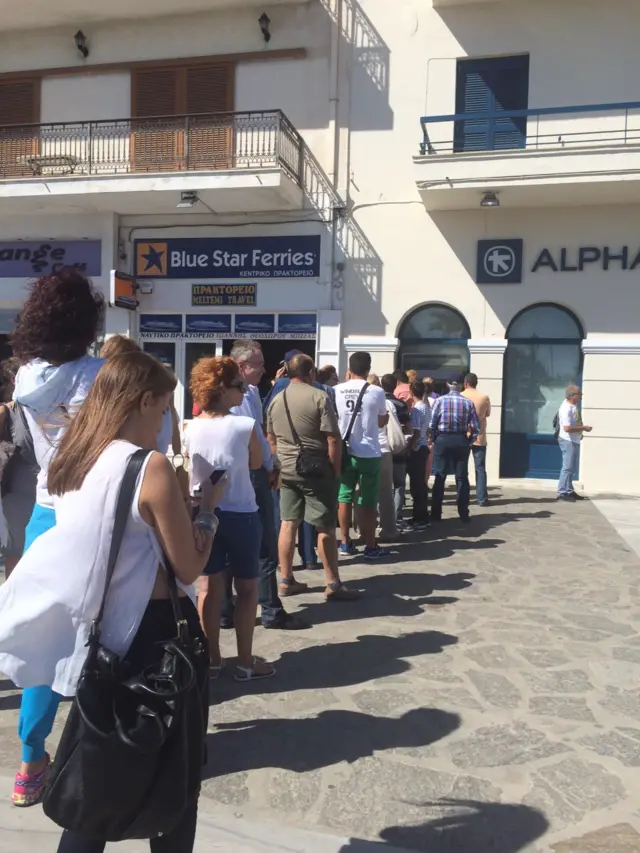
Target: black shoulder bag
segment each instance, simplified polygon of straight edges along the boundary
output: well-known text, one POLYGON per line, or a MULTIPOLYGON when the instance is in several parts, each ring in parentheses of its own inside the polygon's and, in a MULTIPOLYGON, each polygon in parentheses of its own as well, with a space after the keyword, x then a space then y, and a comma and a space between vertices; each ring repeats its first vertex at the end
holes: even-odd
POLYGON ((149 838, 172 831, 199 790, 202 769, 206 720, 203 698, 209 657, 201 640, 192 640, 181 610, 173 568, 166 561, 166 569, 176 626, 176 637, 160 644, 163 657, 140 672, 131 672, 128 663, 100 644, 100 628, 106 601, 136 487, 136 482, 148 451, 136 451, 129 461, 118 495, 105 588, 99 613, 93 623, 88 654, 64 730, 43 802, 44 813, 61 827, 108 841, 149 838))
POLYGON ((365 381, 354 407, 350 421, 342 443, 342 470, 344 471, 347 467, 350 454, 349 447, 349 441, 354 427, 355 421, 362 407, 363 399, 368 387, 368 383, 365 381))
POLYGON ((299 451, 296 461, 296 472, 301 478, 308 479, 319 479, 327 476, 327 460, 316 451, 304 447, 294 426, 287 399, 286 389, 283 393, 283 400, 293 439, 297 446, 299 451))

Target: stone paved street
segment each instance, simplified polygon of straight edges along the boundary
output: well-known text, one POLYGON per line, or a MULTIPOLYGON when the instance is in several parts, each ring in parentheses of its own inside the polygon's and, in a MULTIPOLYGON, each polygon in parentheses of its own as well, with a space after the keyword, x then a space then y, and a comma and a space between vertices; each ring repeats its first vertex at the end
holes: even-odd
MULTIPOLYGON (((477 511, 470 527, 459 525, 449 504, 445 520, 426 534, 402 537, 388 565, 368 565, 356 557, 341 562, 343 577, 365 593, 358 605, 323 604, 320 572, 302 574, 315 591, 288 603, 307 615, 316 627, 295 635, 257 630, 257 652, 278 662, 277 678, 247 687, 224 677, 212 687, 210 761, 204 785, 203 816, 228 822, 250 820, 263 824, 262 839, 254 845, 227 843, 226 850, 316 850, 312 842, 274 840, 288 827, 341 836, 321 849, 337 853, 375 853, 400 848, 436 853, 639 853, 640 849, 640 564, 631 535, 623 540, 593 503, 557 504, 552 493, 538 491, 525 496, 493 492, 491 508, 477 511)), ((5 681, 0 694, 0 763, 4 777, 10 776, 19 753, 14 731, 19 698, 5 681)), ((606 502, 602 510, 631 531, 640 519, 640 502, 606 502)), ((0 815, 4 828, 12 815, 5 808, 0 815)), ((233 638, 225 632, 225 646, 231 654, 233 638)), ((21 831, 30 827, 26 816, 21 816, 21 831)))

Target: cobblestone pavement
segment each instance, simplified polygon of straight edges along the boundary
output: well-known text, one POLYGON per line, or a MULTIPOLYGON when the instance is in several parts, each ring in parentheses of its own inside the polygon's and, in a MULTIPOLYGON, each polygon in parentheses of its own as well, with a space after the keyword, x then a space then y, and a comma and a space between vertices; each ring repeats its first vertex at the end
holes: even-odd
MULTIPOLYGON (((449 504, 444 521, 425 534, 402 536, 385 565, 370 565, 355 557, 341 561, 342 577, 364 593, 359 604, 323 604, 319 571, 299 574, 314 590, 286 603, 311 619, 314 629, 293 634, 256 630, 256 652, 278 662, 276 679, 240 686, 227 677, 212 685, 210 760, 204 785, 203 812, 226 819, 239 818, 340 835, 339 853, 375 853, 397 848, 440 853, 640 853, 640 808, 638 801, 640 754, 640 559, 592 503, 558 504, 548 492, 521 495, 493 492, 491 508, 477 511, 470 526, 459 525, 449 504)), ((0 693, 0 767, 12 770, 19 752, 14 733, 19 698, 5 682, 0 693)), ((225 648, 232 654, 232 635, 224 633, 225 648)), ((291 843, 288 851, 308 848, 291 843)))

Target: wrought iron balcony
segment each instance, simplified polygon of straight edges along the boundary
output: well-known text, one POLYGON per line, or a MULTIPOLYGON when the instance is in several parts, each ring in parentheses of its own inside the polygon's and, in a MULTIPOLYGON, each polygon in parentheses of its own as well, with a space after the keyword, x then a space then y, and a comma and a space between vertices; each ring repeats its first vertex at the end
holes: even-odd
POLYGON ((299 187, 303 182, 305 165, 304 144, 301 136, 281 111, 263 111, 154 117, 150 118, 30 125, 0 126, 0 179, 59 178, 224 170, 245 171, 264 169, 283 169, 299 187))
POLYGON ((568 106, 484 113, 466 113, 421 117, 423 137, 420 147, 421 155, 444 155, 495 151, 501 153, 529 151, 546 151, 561 150, 578 152, 585 149, 636 145, 640 144, 640 102, 616 103, 568 106))

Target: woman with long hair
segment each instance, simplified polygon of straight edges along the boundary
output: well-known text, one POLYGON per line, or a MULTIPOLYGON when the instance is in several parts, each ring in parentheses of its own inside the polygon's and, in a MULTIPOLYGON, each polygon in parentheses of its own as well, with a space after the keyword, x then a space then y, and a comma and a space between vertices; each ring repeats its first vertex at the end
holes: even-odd
MULTIPOLYGON (((103 362, 87 354, 101 327, 104 310, 104 299, 79 272, 66 268, 57 274, 43 277, 33 283, 18 318, 12 341, 14 353, 23 364, 16 377, 14 400, 22 406, 33 442, 35 459, 40 469, 37 477, 35 506, 25 534, 25 552, 41 534, 54 526, 56 522, 53 500, 47 485, 49 465, 71 415, 75 414, 83 402, 103 362)), ((22 744, 22 764, 16 776, 12 800, 15 806, 30 806, 38 802, 46 784, 50 761, 45 749, 45 741, 51 731, 60 698, 46 685, 34 685, 23 693, 18 731, 22 744)))
MULTIPOLYGON (((130 458, 138 448, 154 448, 164 413, 170 404, 176 380, 157 360, 142 352, 130 352, 111 358, 99 373, 78 415, 72 420, 49 467, 49 489, 55 500, 56 525, 36 540, 8 582, 0 590, 0 670, 22 687, 46 684, 56 695, 73 696, 87 653, 87 641, 102 600, 119 489, 130 458)), ((163 658, 162 642, 175 636, 176 628, 163 561, 163 549, 174 568, 180 589, 181 611, 192 636, 202 637, 192 585, 201 573, 209 556, 215 525, 212 514, 222 489, 203 483, 201 509, 209 523, 194 528, 169 461, 162 453, 151 452, 142 467, 107 597, 100 637, 101 643, 123 659, 135 674, 163 658)), ((173 831, 150 842, 153 853, 191 853, 195 836, 197 796, 173 831)), ((64 832, 58 853, 102 853, 106 842, 74 832, 64 832)), ((205 724, 201 733, 204 757, 205 724)))
MULTIPOLYGON (((163 416, 162 427, 158 435, 158 444, 157 449, 161 452, 166 453, 168 449, 172 450, 173 454, 177 455, 181 453, 180 425, 178 415, 172 400, 170 406, 163 416)), ((113 335, 108 338, 102 347, 100 354, 102 358, 106 360, 123 353, 142 351, 141 347, 133 340, 123 335, 113 335)))
POLYGON ((274 666, 253 656, 252 649, 258 599, 259 558, 262 534, 260 516, 249 471, 262 467, 262 453, 254 418, 231 414, 231 409, 242 404, 244 385, 237 363, 229 357, 203 358, 192 369, 190 387, 194 402, 201 408, 201 414, 191 422, 186 434, 187 454, 191 461, 191 491, 194 496, 212 471, 225 472, 228 486, 217 511, 219 526, 215 542, 201 582, 198 603, 203 627, 208 639, 211 659, 211 678, 218 678, 223 667, 219 646, 220 623, 227 565, 234 581, 237 598, 234 619, 238 651, 237 667, 233 677, 240 682, 269 677, 275 674, 274 666))

